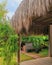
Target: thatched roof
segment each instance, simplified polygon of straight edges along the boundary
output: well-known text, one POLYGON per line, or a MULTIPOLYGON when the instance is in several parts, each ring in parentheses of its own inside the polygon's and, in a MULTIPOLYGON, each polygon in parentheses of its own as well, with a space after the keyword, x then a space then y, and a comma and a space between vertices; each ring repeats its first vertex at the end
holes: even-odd
MULTIPOLYGON (((52 0, 23 0, 17 9, 14 15, 15 16, 13 16, 11 21, 12 25, 16 31, 16 32, 20 33, 22 29, 23 30, 24 28, 28 33, 29 28, 32 24, 32 20, 34 17, 36 21, 37 16, 38 17, 46 16, 50 10, 50 6, 52 9, 52 0)), ((41 22, 42 22, 42 21, 41 20, 41 22)))

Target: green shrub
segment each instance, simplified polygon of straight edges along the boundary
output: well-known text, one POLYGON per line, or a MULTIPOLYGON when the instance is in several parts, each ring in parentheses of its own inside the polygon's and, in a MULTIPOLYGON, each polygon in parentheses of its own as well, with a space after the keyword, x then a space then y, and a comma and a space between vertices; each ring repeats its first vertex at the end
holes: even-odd
POLYGON ((48 49, 48 35, 38 35, 34 36, 28 36, 24 37, 23 35, 22 40, 22 42, 26 42, 24 43, 28 42, 32 42, 32 44, 36 51, 39 52, 39 50, 41 50, 44 46, 44 48, 47 47, 48 49))
POLYGON ((0 56, 3 56, 3 59, 6 64, 7 65, 11 65, 9 64, 12 58, 14 52, 15 53, 16 53, 18 49, 18 43, 17 45, 18 41, 17 43, 18 37, 18 36, 11 27, 7 24, 0 23, 0 56))

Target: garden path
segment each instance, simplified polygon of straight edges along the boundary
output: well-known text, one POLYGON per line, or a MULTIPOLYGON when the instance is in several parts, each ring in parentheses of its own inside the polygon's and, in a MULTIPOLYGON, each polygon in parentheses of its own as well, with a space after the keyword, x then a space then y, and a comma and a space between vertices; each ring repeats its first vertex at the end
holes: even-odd
POLYGON ((31 57, 35 59, 40 58, 40 55, 39 55, 35 53, 27 53, 22 51, 21 53, 25 53, 24 54, 31 57))
POLYGON ((22 64, 19 65, 52 65, 52 57, 47 57, 45 58, 41 58, 33 60, 25 61, 20 63, 22 64))
POLYGON ((37 54, 31 53, 24 53, 27 55, 35 59, 39 58, 41 57, 37 54))

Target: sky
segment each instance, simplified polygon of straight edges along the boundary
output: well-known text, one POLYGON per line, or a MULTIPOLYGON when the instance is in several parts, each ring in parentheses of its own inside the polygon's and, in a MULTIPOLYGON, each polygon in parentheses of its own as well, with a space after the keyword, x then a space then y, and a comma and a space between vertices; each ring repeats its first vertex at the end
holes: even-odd
MULTIPOLYGON (((7 17, 8 16, 10 19, 12 17, 18 7, 22 0, 7 0, 7 7, 6 7, 8 11, 7 17)), ((5 0, 0 0, 0 2, 1 2, 5 0)))

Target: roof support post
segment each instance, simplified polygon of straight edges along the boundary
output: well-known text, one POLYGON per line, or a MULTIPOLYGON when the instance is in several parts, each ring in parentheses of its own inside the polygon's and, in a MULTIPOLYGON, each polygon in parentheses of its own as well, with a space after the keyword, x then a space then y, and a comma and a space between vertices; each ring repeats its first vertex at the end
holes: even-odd
POLYGON ((49 36, 49 41, 50 39, 49 48, 49 56, 52 57, 52 25, 50 25, 50 29, 49 33, 50 31, 49 36))
POLYGON ((17 56, 18 60, 18 65, 20 65, 20 53, 21 41, 21 36, 22 35, 18 34, 19 38, 18 39, 18 58, 17 56))

